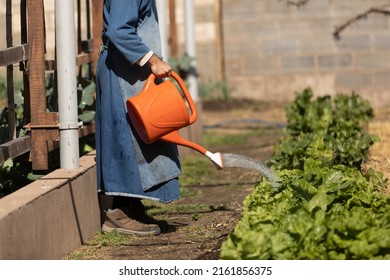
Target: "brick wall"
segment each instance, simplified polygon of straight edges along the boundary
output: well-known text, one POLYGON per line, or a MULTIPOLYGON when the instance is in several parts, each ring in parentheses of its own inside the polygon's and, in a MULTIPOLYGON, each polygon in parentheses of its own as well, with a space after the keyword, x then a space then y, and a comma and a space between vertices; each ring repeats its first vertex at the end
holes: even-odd
MULTIPOLYGON (((294 98, 294 93, 310 86, 317 95, 329 94, 333 95, 338 92, 349 93, 354 90, 371 101, 374 106, 386 105, 390 104, 390 17, 379 14, 372 14, 347 28, 341 35, 341 40, 335 40, 332 34, 336 27, 352 17, 373 7, 389 3, 389 1, 375 0, 311 0, 305 5, 299 8, 287 5, 285 0, 222 0, 223 14, 224 52, 227 79, 234 88, 233 95, 266 100, 286 101, 294 98)), ((216 55, 215 38, 203 39, 204 33, 200 27, 216 20, 213 11, 214 1, 196 1, 196 18, 198 45, 197 66, 202 79, 215 78, 217 69, 215 59, 216 55)))
MULTIPOLYGON (((374 106, 390 104, 390 17, 379 14, 372 14, 349 27, 341 35, 341 40, 335 40, 332 34, 335 28, 350 18, 373 7, 388 4, 389 0, 311 0, 305 5, 299 8, 287 5, 287 0, 222 0, 225 71, 228 82, 233 88, 233 96, 267 100, 285 101, 294 99, 294 93, 310 86, 319 95, 341 92, 348 93, 355 91, 369 99, 374 106)), ((217 76, 216 19, 214 8, 216 0, 194 0, 197 48, 196 62, 201 82, 215 80, 217 76)), ((53 0, 45 0, 47 26, 48 56, 53 56, 54 32, 53 0)), ((179 41, 179 53, 184 52, 184 22, 183 1, 176 1, 177 10, 176 17, 179 41)), ((5 0, 0 0, 0 23, 5 18, 5 0)), ((5 24, 0 24, 0 34, 5 34, 5 24)), ((5 37, 0 42, 0 48, 5 47, 5 37)), ((15 28, 19 18, 15 18, 13 24, 15 28)), ((19 5, 13 1, 14 9, 19 5)), ((18 41, 16 34, 14 42, 18 41)))

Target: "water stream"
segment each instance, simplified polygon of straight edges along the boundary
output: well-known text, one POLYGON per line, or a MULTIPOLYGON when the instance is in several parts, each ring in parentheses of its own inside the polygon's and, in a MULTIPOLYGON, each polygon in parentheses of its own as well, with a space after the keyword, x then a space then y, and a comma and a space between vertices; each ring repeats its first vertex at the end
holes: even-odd
POLYGON ((222 153, 222 157, 224 165, 224 167, 235 167, 254 170, 260 172, 272 183, 273 187, 277 188, 278 187, 281 180, 279 178, 274 171, 269 168, 268 166, 261 162, 251 158, 238 154, 226 153, 222 153))

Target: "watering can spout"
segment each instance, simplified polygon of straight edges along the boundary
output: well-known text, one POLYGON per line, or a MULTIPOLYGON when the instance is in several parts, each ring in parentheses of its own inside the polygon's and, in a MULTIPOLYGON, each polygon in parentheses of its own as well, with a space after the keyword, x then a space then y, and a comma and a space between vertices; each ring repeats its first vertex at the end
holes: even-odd
POLYGON ((224 165, 222 157, 222 154, 218 152, 217 153, 213 153, 207 150, 203 147, 196 143, 187 140, 181 137, 178 131, 174 131, 161 137, 161 140, 173 143, 190 148, 197 151, 202 154, 208 157, 219 170, 223 169, 224 165))
POLYGON ((224 162, 223 164, 222 154, 218 152, 216 153, 212 153, 208 151, 205 154, 214 164, 217 168, 218 169, 220 170, 224 168, 224 162))

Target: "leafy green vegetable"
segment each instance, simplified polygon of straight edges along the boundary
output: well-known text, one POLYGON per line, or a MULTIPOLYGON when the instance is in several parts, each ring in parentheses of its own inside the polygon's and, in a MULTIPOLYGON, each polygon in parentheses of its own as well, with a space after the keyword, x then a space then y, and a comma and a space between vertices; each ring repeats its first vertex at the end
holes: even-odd
POLYGON ((333 100, 329 97, 320 97, 312 102, 312 92, 308 89, 299 95, 287 110, 288 124, 280 144, 276 149, 272 161, 273 167, 282 180, 280 187, 276 189, 266 180, 262 181, 245 200, 242 217, 235 229, 222 245, 221 258, 226 259, 390 259, 390 198, 381 191, 387 183, 382 174, 372 169, 365 174, 360 171, 361 163, 375 138, 365 132, 364 126, 373 116, 372 109, 354 93, 350 96, 337 95, 333 100))

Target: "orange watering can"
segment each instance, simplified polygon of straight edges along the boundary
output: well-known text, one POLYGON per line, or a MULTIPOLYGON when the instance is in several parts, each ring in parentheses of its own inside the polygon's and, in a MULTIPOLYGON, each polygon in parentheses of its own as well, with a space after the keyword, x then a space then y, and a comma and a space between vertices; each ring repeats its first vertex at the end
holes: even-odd
POLYGON ((166 80, 156 86, 155 81, 155 77, 152 73, 146 81, 142 90, 138 95, 128 98, 127 103, 128 115, 138 134, 145 143, 149 144, 157 140, 162 140, 191 148, 208 157, 216 166, 219 170, 223 168, 223 162, 221 153, 212 153, 196 143, 191 142, 181 137, 177 130, 193 124, 197 119, 198 115, 193 101, 184 83, 177 73, 172 72, 172 76, 176 81, 184 94, 184 98, 174 84, 170 81, 166 80), (185 100, 188 102, 189 110, 186 105, 185 100))

